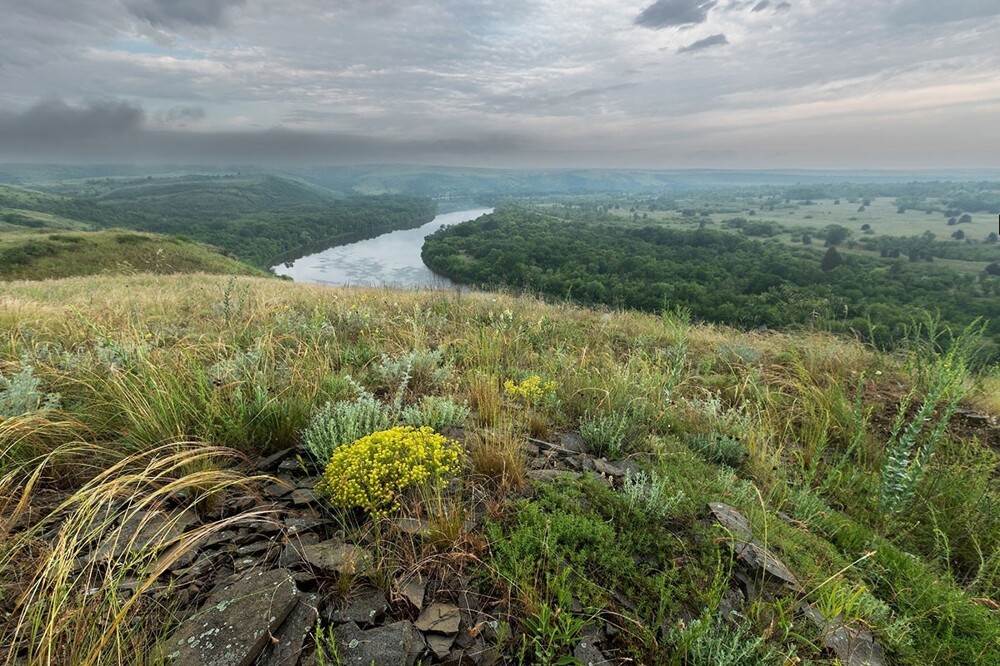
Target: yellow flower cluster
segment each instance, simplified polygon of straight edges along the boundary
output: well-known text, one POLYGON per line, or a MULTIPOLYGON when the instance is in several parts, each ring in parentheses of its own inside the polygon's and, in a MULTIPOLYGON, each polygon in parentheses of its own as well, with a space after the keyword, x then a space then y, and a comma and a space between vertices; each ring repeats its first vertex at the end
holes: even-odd
POLYGON ((517 383, 509 379, 504 382, 504 389, 508 396, 521 399, 528 405, 533 405, 538 403, 545 399, 554 393, 557 387, 556 383, 552 381, 545 381, 544 383, 538 375, 532 375, 521 382, 517 383))
POLYGON ((334 505, 344 507, 361 507, 376 517, 386 515, 399 507, 399 495, 408 488, 432 481, 456 470, 463 450, 458 442, 447 439, 428 427, 400 426, 371 434, 336 449, 331 457, 318 490, 329 496, 334 505))

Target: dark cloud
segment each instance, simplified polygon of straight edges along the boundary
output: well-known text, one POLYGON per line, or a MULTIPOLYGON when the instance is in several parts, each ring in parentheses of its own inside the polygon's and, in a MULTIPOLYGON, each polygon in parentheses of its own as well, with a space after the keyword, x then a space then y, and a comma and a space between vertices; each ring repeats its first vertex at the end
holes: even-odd
POLYGON ((751 12, 756 13, 760 12, 766 9, 770 6, 770 0, 761 0, 752 8, 751 12))
POLYGON ((706 21, 709 11, 717 5, 717 0, 659 0, 643 10, 636 18, 634 24, 651 29, 657 29, 702 23, 706 21))
MULTIPOLYGON (((57 99, 38 104, 22 113, 0 113, 0 160, 31 161, 53 160, 78 162, 99 161, 181 162, 278 164, 307 163, 346 164, 364 162, 450 160, 467 160, 475 156, 511 155, 524 150, 528 142, 515 135, 492 133, 421 140, 385 138, 346 133, 297 131, 280 128, 251 131, 220 131, 156 130, 145 127, 146 114, 142 108, 127 102, 112 100, 95 101, 83 106, 71 106, 57 99)), ((196 119, 205 113, 198 107, 181 107, 162 113, 164 118, 171 114, 178 119, 196 119)))
POLYGON ((246 0, 131 0, 128 4, 129 11, 138 18, 156 27, 177 28, 188 26, 201 27, 219 27, 224 26, 227 12, 232 8, 244 6, 246 0))
POLYGON ((96 100, 81 106, 71 106, 60 100, 48 100, 39 103, 20 114, 0 112, 0 146, 10 149, 20 146, 58 147, 67 143, 82 142, 134 133, 144 124, 145 112, 141 107, 123 101, 113 100, 96 100))
POLYGON ((891 16, 892 21, 903 24, 927 24, 946 23, 956 21, 1000 15, 1000 3, 995 0, 967 0, 946 2, 923 0, 910 0, 898 6, 891 16))
POLYGON ((780 12, 787 11, 791 9, 791 3, 786 1, 778 3, 775 7, 775 12, 780 12))
POLYGON ((191 106, 183 106, 181 107, 174 107, 169 109, 161 115, 160 119, 167 124, 174 124, 183 125, 191 121, 198 121, 204 119, 207 115, 205 109, 201 107, 191 106))
POLYGON ((715 47, 730 44, 725 35, 720 33, 705 38, 694 42, 687 46, 679 48, 677 54, 691 53, 701 51, 715 47))
POLYGON ((582 98, 602 95, 611 92, 626 90, 636 87, 639 84, 631 83, 623 83, 614 85, 601 87, 594 87, 581 90, 572 93, 564 97, 569 100, 582 98))

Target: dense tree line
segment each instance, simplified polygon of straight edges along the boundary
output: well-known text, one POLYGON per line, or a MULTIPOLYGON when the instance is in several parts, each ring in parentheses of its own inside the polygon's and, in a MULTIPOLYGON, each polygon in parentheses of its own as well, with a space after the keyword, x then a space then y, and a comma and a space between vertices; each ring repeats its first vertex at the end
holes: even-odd
MULTIPOLYGON (((716 231, 574 223, 507 206, 490 215, 436 232, 424 243, 423 259, 431 269, 456 281, 489 287, 504 285, 556 297, 652 311, 683 305, 700 319, 750 327, 817 326, 838 332, 860 334, 882 347, 890 347, 904 335, 906 327, 929 312, 939 313, 945 322, 959 326, 1000 313, 1000 279, 985 273, 979 276, 961 274, 945 268, 902 261, 889 262, 851 254, 829 256, 812 249, 752 240, 735 234, 716 231)), ((1000 358, 1000 318, 989 324, 987 357, 1000 358)))

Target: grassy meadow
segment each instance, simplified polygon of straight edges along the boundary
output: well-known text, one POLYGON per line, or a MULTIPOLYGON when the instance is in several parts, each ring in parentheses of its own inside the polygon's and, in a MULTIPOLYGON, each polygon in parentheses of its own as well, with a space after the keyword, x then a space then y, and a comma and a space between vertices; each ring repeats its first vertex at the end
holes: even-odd
MULTIPOLYGON (((229 489, 260 484, 247 461, 353 424, 337 421, 327 404, 343 405, 346 420, 363 394, 403 422, 429 404, 458 417, 450 432, 463 451, 448 502, 411 502, 385 515, 327 510, 376 555, 368 580, 389 582, 402 572, 460 571, 502 603, 495 637, 505 663, 566 663, 573 647, 594 623, 613 624, 616 661, 653 664, 834 664, 819 629, 801 615, 804 602, 851 627, 872 631, 893 665, 1000 663, 1000 495, 996 483, 998 452, 985 439, 991 434, 960 419, 963 409, 997 415, 1000 380, 995 370, 975 377, 966 366, 974 338, 959 336, 950 351, 935 349, 938 333, 931 322, 894 356, 825 333, 745 333, 719 326, 694 325, 683 311, 653 315, 576 307, 499 294, 325 288, 247 277, 142 274, 6 283, 0 289, 0 606, 4 656, 13 663, 73 663, 159 663, 155 646, 177 623, 163 597, 165 560, 180 558, 193 539, 172 533, 165 552, 117 549, 97 566, 87 557, 130 517, 177 500, 212 518, 199 528, 201 536, 259 517, 253 507, 236 516, 218 517, 212 509, 229 489), (720 612, 737 570, 723 531, 708 519, 707 502, 724 502, 738 508, 801 582, 801 591, 749 600, 725 621, 720 612), (575 433, 597 454, 641 470, 614 489, 589 472, 578 481, 529 479, 529 452, 535 442, 551 442, 575 433), (392 527, 418 504, 436 527, 435 538, 419 542, 392 527)), ((360 581, 346 577, 342 593, 360 581)))

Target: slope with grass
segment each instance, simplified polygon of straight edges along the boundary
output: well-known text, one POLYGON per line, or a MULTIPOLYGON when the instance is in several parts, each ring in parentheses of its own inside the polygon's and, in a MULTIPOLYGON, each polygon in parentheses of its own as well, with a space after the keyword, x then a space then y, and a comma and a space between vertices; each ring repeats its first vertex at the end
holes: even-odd
POLYGON ((873 636, 892 665, 1000 663, 1000 519, 997 514, 996 374, 975 376, 968 369, 974 334, 947 338, 930 322, 895 356, 822 333, 742 333, 722 326, 695 325, 682 314, 653 315, 546 304, 522 297, 323 288, 250 278, 136 275, 0 285, 0 482, 0 615, 5 659, 27 663, 162 663, 162 645, 227 577, 254 567, 286 567, 325 610, 306 636, 305 658, 331 665, 400 626, 452 656, 477 647, 496 649, 503 663, 569 664, 601 654, 612 663, 721 664, 836 664, 828 639, 839 631, 873 636), (788 566, 798 584, 773 587, 733 547, 742 529, 751 530, 759 552, 788 566), (333 571, 297 561, 296 543, 314 563, 319 541, 343 553, 344 539, 362 554, 355 567, 333 571), (436 629, 416 633, 412 580, 442 614, 436 629), (748 527, 720 528, 708 503, 724 503, 747 518, 748 527), (351 625, 352 602, 374 596, 384 603, 351 625), (291 523, 291 504, 310 506, 316 517, 291 523), (264 455, 290 448, 283 461, 255 464, 264 455))
POLYGON ((0 281, 21 280, 40 280, 99 274, 172 273, 209 273, 265 277, 267 273, 224 255, 221 250, 186 239, 119 229, 95 232, 65 231, 56 233, 40 232, 0 233, 0 281))

